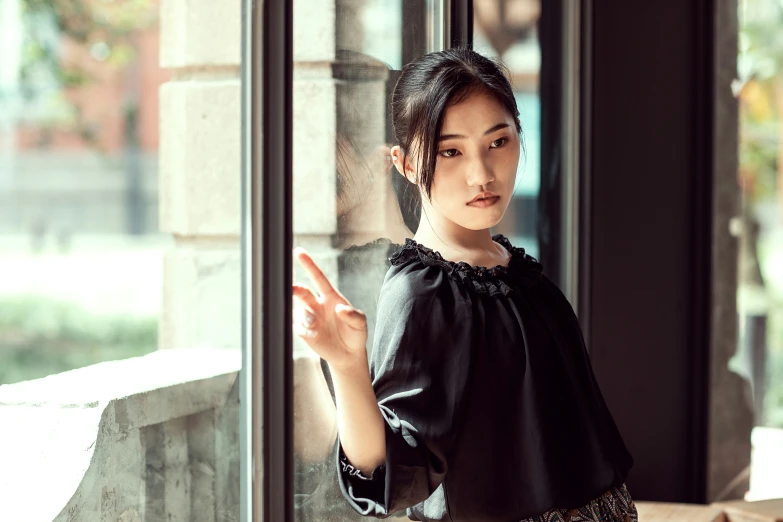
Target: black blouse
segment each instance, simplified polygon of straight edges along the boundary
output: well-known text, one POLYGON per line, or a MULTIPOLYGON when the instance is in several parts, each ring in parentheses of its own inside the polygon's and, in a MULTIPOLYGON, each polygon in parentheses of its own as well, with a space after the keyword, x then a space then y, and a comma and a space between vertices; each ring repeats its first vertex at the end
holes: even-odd
POLYGON ((561 291, 543 274, 541 265, 502 235, 492 237, 512 254, 508 267, 485 268, 447 261, 438 253, 410 239, 393 255, 380 292, 370 366, 373 387, 386 425, 386 462, 366 478, 349 463, 338 444, 338 479, 343 495, 359 514, 383 518, 404 509, 412 520, 510 522, 544 513, 551 509, 576 509, 624 482, 633 462, 599 390, 575 313, 561 291))

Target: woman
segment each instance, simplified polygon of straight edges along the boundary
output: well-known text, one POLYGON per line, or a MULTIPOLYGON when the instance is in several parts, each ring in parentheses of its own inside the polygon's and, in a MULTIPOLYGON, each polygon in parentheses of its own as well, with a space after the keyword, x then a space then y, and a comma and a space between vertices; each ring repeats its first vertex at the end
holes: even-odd
POLYGON ((639 517, 624 482, 633 462, 598 389, 576 316, 562 293, 542 272, 541 265, 502 235, 491 236, 490 229, 500 221, 512 197, 521 147, 518 112, 509 81, 496 63, 468 49, 453 49, 423 56, 403 69, 392 96, 392 117, 397 144, 389 150, 395 167, 417 193, 421 217, 415 234, 393 255, 381 289, 372 351, 368 362, 366 317, 334 289, 304 249, 294 253, 311 277, 320 296, 300 283, 292 287, 299 306, 294 331, 329 364, 337 402, 339 483, 346 500, 360 514, 384 518, 404 508, 413 521, 635 521, 639 517))

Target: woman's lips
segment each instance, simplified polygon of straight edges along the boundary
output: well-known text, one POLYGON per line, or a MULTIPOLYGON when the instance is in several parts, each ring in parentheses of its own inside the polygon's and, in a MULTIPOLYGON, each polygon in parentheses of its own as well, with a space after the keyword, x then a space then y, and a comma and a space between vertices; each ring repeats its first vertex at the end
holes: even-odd
POLYGON ((494 196, 483 199, 476 200, 468 203, 468 205, 478 208, 487 208, 492 206, 498 202, 500 198, 499 196, 494 196))

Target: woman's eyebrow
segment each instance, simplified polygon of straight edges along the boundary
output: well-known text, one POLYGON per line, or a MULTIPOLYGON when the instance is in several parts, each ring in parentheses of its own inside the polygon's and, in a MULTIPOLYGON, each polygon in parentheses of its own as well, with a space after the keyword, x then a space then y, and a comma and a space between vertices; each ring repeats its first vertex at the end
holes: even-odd
MULTIPOLYGON (((488 135, 496 131, 511 126, 507 123, 499 123, 484 132, 484 136, 488 135)), ((466 136, 457 134, 445 134, 440 136, 438 141, 441 141, 453 139, 463 139, 467 138, 466 136)))

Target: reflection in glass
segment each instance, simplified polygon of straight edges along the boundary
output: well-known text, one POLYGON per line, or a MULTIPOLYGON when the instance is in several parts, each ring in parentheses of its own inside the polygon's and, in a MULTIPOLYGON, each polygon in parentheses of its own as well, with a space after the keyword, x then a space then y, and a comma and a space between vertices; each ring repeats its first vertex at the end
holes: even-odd
POLYGON ((538 22, 540 15, 540 0, 474 0, 474 49, 487 56, 500 59, 509 70, 519 109, 524 141, 524 152, 518 169, 515 196, 502 220, 492 232, 507 235, 513 244, 524 248, 533 257, 539 258, 539 244, 537 236, 537 203, 540 181, 540 98, 538 93, 541 56, 538 40, 538 22))
MULTIPOLYGON (((393 141, 389 118, 389 97, 404 60, 426 53, 433 22, 438 18, 433 2, 421 0, 343 0, 335 3, 335 53, 324 47, 316 59, 308 43, 295 40, 294 135, 294 244, 304 246, 352 305, 366 313, 368 322, 368 347, 372 346, 377 300, 391 254, 414 233, 418 220, 410 185, 393 168, 387 152, 393 141), (315 99, 335 100, 333 109, 312 104, 315 99), (331 68, 315 72, 319 59, 331 62, 331 68), (325 196, 334 189, 333 206, 325 196)), ((537 251, 535 221, 539 176, 539 104, 537 92, 540 56, 536 39, 539 4, 531 1, 507 2, 503 11, 493 11, 492 2, 476 3, 476 50, 502 60, 509 67, 520 112, 526 150, 518 171, 515 198, 495 233, 505 233, 514 244, 524 247, 535 257, 537 251)), ((356 520, 360 518, 348 505, 337 486, 336 413, 327 365, 314 355, 299 337, 294 335, 294 434, 297 520, 356 520)), ((303 34, 305 27, 320 24, 316 12, 294 17, 295 34, 303 34)), ((294 280, 310 284, 306 275, 295 262, 294 280)))
MULTIPOLYGON (((393 171, 389 151, 390 146, 389 97, 402 64, 403 51, 410 53, 410 41, 403 43, 403 34, 425 31, 420 25, 431 19, 425 1, 379 0, 350 1, 342 0, 335 4, 335 41, 332 49, 320 50, 331 66, 307 77, 296 74, 313 67, 302 56, 311 52, 304 41, 294 42, 295 65, 294 114, 308 114, 307 120, 294 118, 294 224, 295 244, 306 247, 331 280, 354 307, 366 312, 368 323, 368 346, 372 346, 376 303, 391 254, 412 232, 407 226, 412 218, 400 204, 404 195, 397 191, 405 188, 393 171), (327 105, 313 107, 311 99, 322 94, 327 96, 327 105), (315 184, 324 189, 314 197, 310 192, 315 184), (334 198, 330 201, 326 196, 333 189, 334 198), (305 134, 307 128, 307 140, 296 138, 305 134), (310 99, 303 93, 316 93, 310 99)), ((337 483, 336 432, 336 413, 328 367, 298 337, 294 335, 294 439, 297 519, 302 521, 357 520, 361 518, 346 502, 337 483)), ((301 34, 304 26, 320 24, 316 12, 294 18, 295 34, 301 34)), ((294 280, 309 283, 301 268, 295 263, 294 280)), ((413 54, 423 54, 426 50, 423 45, 413 54)))

